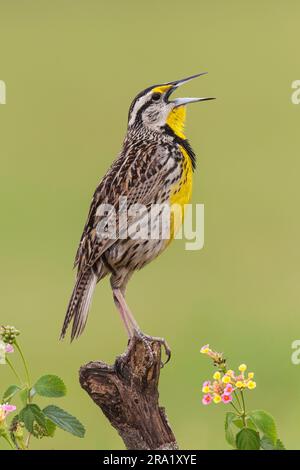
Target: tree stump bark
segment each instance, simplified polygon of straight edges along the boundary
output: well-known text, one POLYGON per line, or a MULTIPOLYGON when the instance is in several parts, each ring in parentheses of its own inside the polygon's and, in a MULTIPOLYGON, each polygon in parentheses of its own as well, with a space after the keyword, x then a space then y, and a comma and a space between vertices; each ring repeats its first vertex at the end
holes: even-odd
POLYGON ((158 399, 159 399, 158 386, 161 367, 161 343, 135 337, 130 341, 127 351, 116 359, 115 364, 111 366, 103 362, 91 362, 80 368, 79 379, 82 387, 100 408, 111 424, 119 433, 127 449, 162 450, 173 450, 178 449, 175 437, 169 425, 164 408, 159 406, 158 399))

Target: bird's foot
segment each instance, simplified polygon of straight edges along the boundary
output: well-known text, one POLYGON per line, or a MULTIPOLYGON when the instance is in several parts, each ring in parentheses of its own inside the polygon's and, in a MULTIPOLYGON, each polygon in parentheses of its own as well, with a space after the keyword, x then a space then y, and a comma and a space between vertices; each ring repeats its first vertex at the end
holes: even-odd
POLYGON ((156 337, 144 334, 141 330, 137 329, 135 329, 134 333, 135 337, 136 337, 142 340, 147 346, 151 360, 152 363, 153 359, 153 353, 151 348, 149 344, 147 343, 152 342, 159 342, 164 348, 166 356, 167 357, 165 362, 161 361, 161 367, 168 363, 171 357, 171 350, 167 343, 165 339, 160 337, 156 337))

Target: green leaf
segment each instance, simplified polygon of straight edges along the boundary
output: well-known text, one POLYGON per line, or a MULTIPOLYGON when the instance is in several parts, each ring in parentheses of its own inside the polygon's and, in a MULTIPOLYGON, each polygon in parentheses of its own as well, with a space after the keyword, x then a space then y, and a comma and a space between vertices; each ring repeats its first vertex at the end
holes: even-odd
POLYGON ((237 434, 236 439, 236 445, 239 450, 259 450, 260 448, 260 440, 259 433, 253 430, 248 428, 244 428, 237 434))
POLYGON ((281 440, 279 439, 278 438, 275 445, 274 445, 272 440, 268 437, 267 436, 263 436, 261 439, 261 447, 265 450, 285 450, 285 448, 281 440))
POLYGON ((279 450, 286 450, 285 446, 284 445, 280 439, 277 439, 276 446, 276 448, 274 449, 279 450))
POLYGON ((41 396, 50 397, 61 397, 66 395, 66 387, 63 381, 58 376, 52 375, 44 375, 38 379, 33 388, 35 392, 41 396))
POLYGON ((243 420, 241 418, 235 417, 237 418, 233 420, 233 423, 237 428, 242 429, 244 426, 243 420))
POLYGON ((235 434, 233 430, 233 424, 237 418, 237 416, 235 413, 231 412, 227 412, 226 414, 225 421, 225 436, 226 440, 232 447, 236 448, 236 445, 235 434))
POLYGON ((20 415, 15 415, 12 420, 9 427, 9 431, 11 439, 16 446, 16 440, 13 432, 12 431, 13 429, 17 424, 20 421, 19 416, 20 415))
POLYGON ((26 388, 25 388, 20 391, 20 398, 23 405, 25 406, 27 405, 29 390, 26 388))
POLYGON ((19 419, 24 422, 25 426, 28 431, 32 433, 33 431, 34 422, 38 423, 41 427, 45 429, 45 416, 42 410, 35 404, 28 404, 20 411, 19 415, 19 419))
POLYGON ((4 394, 2 398, 2 403, 4 403, 9 402, 14 395, 18 393, 21 389, 19 386, 15 385, 12 385, 8 387, 4 394))
POLYGON ((69 413, 58 407, 53 405, 49 405, 48 407, 44 408, 43 412, 47 417, 50 420, 59 427, 64 430, 78 437, 84 437, 85 433, 85 429, 78 419, 71 415, 69 413))
POLYGON ((248 414, 251 419, 256 426, 259 431, 260 431, 267 437, 272 441, 273 445, 275 445, 277 440, 277 434, 275 421, 271 415, 262 410, 257 410, 253 411, 248 413, 248 414))
POLYGON ((262 449, 267 450, 275 450, 275 447, 272 440, 268 437, 267 436, 263 436, 261 439, 261 445, 262 449))
POLYGON ((55 433, 56 427, 56 425, 51 421, 47 418, 46 418, 45 422, 45 426, 48 438, 49 437, 53 437, 55 433))
POLYGON ((259 431, 258 430, 256 426, 253 421, 249 418, 245 419, 247 420, 247 428, 252 429, 255 431, 259 431))

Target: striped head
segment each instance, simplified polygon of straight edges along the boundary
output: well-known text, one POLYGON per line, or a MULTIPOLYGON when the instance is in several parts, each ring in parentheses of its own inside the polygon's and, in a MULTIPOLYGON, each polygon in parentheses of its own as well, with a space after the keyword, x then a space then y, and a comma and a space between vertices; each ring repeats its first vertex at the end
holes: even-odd
POLYGON ((159 85, 155 85, 148 88, 139 93, 133 101, 129 109, 128 122, 128 128, 143 127, 156 132, 160 132, 168 126, 179 137, 184 138, 183 131, 185 122, 186 110, 185 105, 193 102, 197 102, 209 100, 214 98, 178 98, 170 100, 171 94, 181 85, 191 80, 205 74, 201 73, 187 78, 159 85))

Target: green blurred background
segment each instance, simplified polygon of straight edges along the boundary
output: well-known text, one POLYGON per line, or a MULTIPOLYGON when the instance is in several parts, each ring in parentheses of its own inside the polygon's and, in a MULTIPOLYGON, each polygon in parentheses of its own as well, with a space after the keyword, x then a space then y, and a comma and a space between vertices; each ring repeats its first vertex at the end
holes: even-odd
MULTIPOLYGON (((100 359, 110 362, 127 346, 125 332, 115 309, 107 280, 98 285, 86 333, 74 344, 57 340, 74 280, 72 263, 95 186, 119 150, 126 130, 127 111, 133 97, 144 87, 204 71, 210 74, 184 86, 184 96, 217 96, 217 101, 191 105, 188 111, 187 134, 198 156, 198 170, 195 175, 193 202, 205 203, 205 248, 200 251, 184 251, 184 241, 176 241, 162 257, 134 276, 128 290, 128 302, 146 333, 166 337, 173 350, 173 361, 162 371, 160 387, 161 403, 166 406, 170 421, 182 449, 227 449, 223 429, 225 406, 202 407, 201 384, 211 373, 211 363, 198 353, 201 345, 207 343, 225 353, 233 368, 245 361, 256 374, 257 390, 249 394, 249 407, 267 409, 277 419, 280 436, 288 448, 300 448, 300 367, 291 364, 291 342, 299 337, 299 264, 300 260, 299 181, 299 129, 300 107, 291 103, 291 82, 300 78, 299 47, 299 1, 228 1, 216 0, 196 1, 108 2, 93 0, 0 0, 0 78, 7 84, 7 105, 0 105, 1 199, 1 323, 14 325, 22 330, 22 342, 35 378, 45 372, 62 375, 68 387, 68 397, 55 401, 80 418, 87 428, 86 439, 79 439, 58 430, 55 439, 35 441, 33 448, 80 449, 123 449, 122 441, 78 384, 78 367, 88 361, 100 359)), ((7 367, 1 366, 1 389, 13 381, 7 367)))

